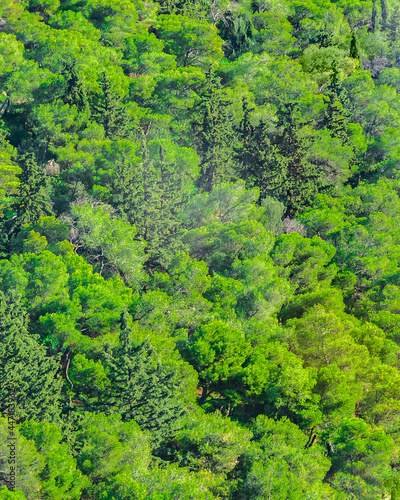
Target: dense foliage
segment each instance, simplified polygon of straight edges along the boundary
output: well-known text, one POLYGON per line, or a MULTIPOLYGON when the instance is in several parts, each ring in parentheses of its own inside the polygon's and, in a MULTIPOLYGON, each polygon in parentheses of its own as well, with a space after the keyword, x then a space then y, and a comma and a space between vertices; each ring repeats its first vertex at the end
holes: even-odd
POLYGON ((400 498, 400 4, 395 0, 44 0, 0 0, 0 500, 160 500, 177 499, 371 500, 400 498), (16 418, 15 438, 17 453, 15 488, 10 484, 9 455, 10 414, 16 418))

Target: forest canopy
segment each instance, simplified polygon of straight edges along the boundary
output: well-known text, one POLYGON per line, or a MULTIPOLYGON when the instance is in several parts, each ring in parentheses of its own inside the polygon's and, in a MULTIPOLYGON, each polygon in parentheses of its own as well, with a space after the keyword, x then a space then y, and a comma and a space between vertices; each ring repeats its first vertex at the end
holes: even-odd
POLYGON ((265 500, 395 500, 400 498, 400 7, 398 0, 19 0, 0 0, 0 500, 265 500), (10 455, 11 437, 17 458, 10 455))

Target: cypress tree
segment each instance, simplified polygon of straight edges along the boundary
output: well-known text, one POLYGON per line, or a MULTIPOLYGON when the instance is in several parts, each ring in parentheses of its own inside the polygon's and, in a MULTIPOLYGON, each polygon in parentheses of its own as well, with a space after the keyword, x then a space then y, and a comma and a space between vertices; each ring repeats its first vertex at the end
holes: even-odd
POLYGON ((143 133, 141 158, 122 154, 115 162, 112 169, 112 177, 110 189, 111 197, 109 201, 128 222, 137 228, 139 238, 148 242, 145 251, 147 258, 145 266, 150 273, 155 268, 165 270, 177 251, 182 249, 183 245, 179 236, 182 230, 180 214, 194 188, 194 181, 198 174, 198 165, 199 159, 194 150, 176 146, 172 141, 165 139, 148 141, 143 133))
POLYGON ((373 0, 373 5, 372 9, 371 22, 368 31, 374 33, 376 32, 377 15, 376 0, 373 0))
POLYGON ((178 380, 173 370, 167 370, 156 358, 154 350, 148 340, 136 345, 131 338, 132 331, 129 325, 130 315, 125 308, 121 313, 120 322, 120 339, 118 347, 114 348, 112 352, 105 355, 104 363, 108 372, 108 377, 111 383, 104 391, 97 406, 98 411, 103 411, 107 414, 120 413, 123 421, 135 420, 143 430, 150 430, 155 441, 166 438, 177 427, 179 418, 184 414, 185 408, 182 402, 181 387, 182 383, 178 380))
POLYGON ((382 30, 386 30, 388 27, 388 11, 387 0, 381 0, 381 10, 382 26, 382 30))
POLYGON ((52 215, 52 210, 48 201, 48 196, 45 189, 47 182, 45 170, 36 163, 33 153, 26 153, 19 158, 18 163, 21 168, 22 172, 18 177, 20 181, 19 192, 13 195, 9 208, 3 219, 3 231, 5 236, 4 249, 8 253, 11 241, 19 232, 24 224, 37 222, 42 215, 52 215))
POLYGON ((393 9, 388 26, 389 36, 389 38, 392 44, 396 42, 399 38, 400 20, 400 8, 397 4, 393 9))
POLYGON ((358 37, 356 32, 353 32, 352 35, 350 43, 350 54, 349 52, 350 57, 359 61, 360 61, 360 67, 361 65, 361 60, 359 42, 358 37))
POLYGON ((207 75, 207 86, 202 98, 195 111, 196 115, 196 119, 194 125, 198 141, 198 149, 201 159, 201 174, 199 184, 200 187, 207 191, 211 191, 214 186, 220 182, 233 180, 235 176, 235 152, 236 136, 234 132, 232 117, 230 111, 232 103, 223 89, 219 78, 210 72, 207 75))
POLYGON ((89 112, 89 104, 87 94, 79 73, 77 67, 76 60, 71 63, 66 63, 63 70, 61 74, 64 78, 65 82, 65 86, 64 93, 62 97, 63 101, 67 104, 72 105, 76 105, 78 110, 82 112, 89 112))
POLYGON ((242 103, 243 115, 243 119, 240 123, 238 133, 239 133, 240 143, 236 150, 236 157, 239 162, 239 173, 242 178, 246 178, 248 182, 252 180, 253 176, 253 172, 252 171, 255 164, 255 138, 257 127, 252 126, 250 119, 250 115, 252 110, 247 99, 243 99, 242 103))
POLYGON ((37 222, 42 215, 51 215, 51 208, 47 199, 47 195, 45 191, 47 180, 44 168, 40 166, 36 163, 33 153, 27 153, 18 160, 23 173, 19 176, 20 182, 20 187, 17 199, 16 207, 17 211, 17 219, 21 221, 21 224, 37 222))
POLYGON ((117 159, 114 165, 114 174, 111 181, 110 191, 112 195, 111 200, 111 205, 118 209, 121 213, 122 216, 132 221, 132 214, 134 214, 138 208, 138 183, 139 179, 138 166, 124 157, 117 159))
MULTIPOLYGON (((275 154, 277 149, 272 146, 268 136, 268 124, 262 121, 257 125, 253 126, 250 120, 251 108, 247 100, 243 100, 243 119, 239 127, 240 146, 236 150, 236 158, 238 162, 238 172, 241 178, 245 180, 248 186, 256 186, 260 188, 260 198, 266 197, 266 192, 270 190, 272 179, 269 171, 267 165, 270 167, 277 158, 275 154)), ((279 171, 283 176, 286 168, 277 161, 276 179, 279 175, 279 171)))
POLYGON ((240 175, 249 185, 260 187, 260 199, 270 196, 284 203, 286 207, 286 215, 293 215, 299 209, 310 204, 313 198, 322 184, 322 173, 317 165, 310 162, 308 158, 308 151, 312 141, 301 132, 302 125, 296 103, 289 103, 278 112, 278 125, 276 134, 271 134, 266 123, 261 123, 253 128, 250 123, 248 104, 244 103, 244 118, 240 126, 242 147, 237 149, 237 157, 240 161, 240 175))
POLYGON ((284 203, 286 207, 286 215, 293 216, 297 210, 310 205, 322 183, 322 173, 319 167, 308 160, 308 151, 312 141, 301 133, 301 123, 296 103, 288 103, 278 113, 278 125, 281 131, 277 133, 273 139, 272 143, 276 148, 276 152, 266 167, 266 177, 271 188, 265 190, 265 194, 273 197, 284 203))
POLYGON ((46 357, 46 348, 37 342, 37 336, 29 334, 27 328, 27 315, 21 305, 20 299, 15 295, 9 297, 0 291, 0 411, 3 415, 15 413, 15 417, 20 421, 28 419, 57 421, 60 409, 59 403, 62 380, 57 375, 59 367, 56 359, 46 357))
POLYGON ((349 142, 347 131, 348 120, 349 114, 346 109, 346 105, 348 102, 347 92, 340 81, 338 65, 335 60, 332 65, 332 72, 330 84, 327 88, 326 94, 329 98, 326 114, 326 127, 330 130, 333 137, 341 139, 343 144, 348 144, 349 142))
POLYGON ((129 135, 130 121, 125 106, 122 105, 121 100, 117 93, 112 88, 110 82, 105 73, 104 72, 102 83, 102 92, 98 101, 94 105, 95 116, 97 121, 103 125, 106 137, 114 140, 128 137, 129 135))
POLYGON ((348 119, 347 118, 347 113, 343 105, 340 101, 335 93, 331 91, 330 96, 330 100, 328 105, 326 114, 327 120, 327 128, 330 130, 333 137, 341 139, 343 144, 348 144, 349 140, 347 132, 348 119))

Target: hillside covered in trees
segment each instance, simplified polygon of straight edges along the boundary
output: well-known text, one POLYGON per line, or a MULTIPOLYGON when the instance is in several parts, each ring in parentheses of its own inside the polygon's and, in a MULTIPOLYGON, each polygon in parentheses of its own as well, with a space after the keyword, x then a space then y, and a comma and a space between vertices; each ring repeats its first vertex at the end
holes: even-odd
POLYGON ((400 498, 400 4, 399 0, 0 0, 0 500, 371 500, 400 498))

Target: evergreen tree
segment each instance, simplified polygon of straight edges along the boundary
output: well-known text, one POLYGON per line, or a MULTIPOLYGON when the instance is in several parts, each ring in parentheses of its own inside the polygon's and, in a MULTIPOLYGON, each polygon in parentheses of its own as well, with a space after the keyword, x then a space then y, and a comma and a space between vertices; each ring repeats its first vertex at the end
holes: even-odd
POLYGON ((198 141, 198 149, 201 159, 201 174, 199 184, 205 191, 211 191, 216 184, 220 182, 232 180, 235 176, 236 165, 234 158, 236 140, 236 136, 234 131, 230 109, 232 102, 228 97, 221 84, 220 78, 209 72, 207 75, 207 86, 197 107, 194 125, 198 141))
POLYGON ((388 26, 388 9, 387 0, 381 0, 381 10, 382 26, 382 30, 386 30, 388 26))
POLYGON ((103 73, 102 90, 100 97, 94 105, 95 115, 97 122, 102 124, 104 128, 106 137, 114 140, 128 137, 130 130, 130 123, 126 108, 122 105, 121 100, 117 94, 112 88, 110 82, 105 73, 103 73))
POLYGON ((155 440, 167 437, 177 426, 180 418, 185 412, 181 391, 182 383, 174 372, 165 368, 156 358, 154 350, 147 339, 138 345, 132 339, 132 330, 129 326, 130 317, 126 309, 121 312, 120 323, 120 344, 104 357, 104 363, 107 371, 110 384, 104 391, 96 408, 108 414, 120 413, 123 421, 135 420, 143 430, 150 430, 155 440))
MULTIPOLYGON (((341 139, 343 144, 347 145, 349 142, 347 131, 348 120, 349 114, 346 109, 346 105, 348 101, 347 93, 340 81, 338 65, 335 60, 332 65, 332 72, 330 84, 327 88, 326 94, 329 98, 326 114, 326 127, 330 130, 333 137, 341 139)), ((357 39, 355 39, 355 46, 357 50, 357 39)))
POLYGON ((21 224, 37 222, 42 215, 51 215, 52 211, 48 201, 45 189, 47 182, 45 170, 36 163, 33 153, 28 153, 19 158, 19 164, 23 172, 19 175, 20 183, 20 187, 15 206, 17 217, 21 224))
POLYGON ((228 42, 224 46, 225 55, 230 59, 234 60, 242 54, 250 51, 254 46, 253 36, 256 31, 253 24, 253 19, 251 16, 241 15, 232 15, 232 11, 228 11, 218 23, 217 25, 221 37, 228 42))
POLYGON ((254 127, 251 123, 250 118, 251 112, 253 109, 250 105, 248 99, 243 99, 242 105, 243 113, 243 119, 240 124, 238 130, 241 143, 237 150, 237 158, 240 164, 239 169, 240 174, 250 181, 252 176, 250 172, 255 159, 254 156, 254 138, 260 127, 254 127))
POLYGON ((330 130, 333 137, 341 139, 343 144, 348 144, 349 140, 347 132, 347 125, 348 123, 346 110, 334 92, 330 92, 330 100, 328 105, 326 114, 328 129, 330 130))
POLYGON ((361 60, 360 51, 359 40, 356 32, 353 32, 352 35, 350 43, 350 57, 359 61, 361 66, 361 60))
POLYGON ((271 188, 271 177, 265 165, 271 166, 275 160, 277 164, 277 175, 279 170, 283 173, 285 170, 285 163, 280 163, 277 154, 277 148, 270 143, 269 135, 268 124, 262 121, 256 126, 251 125, 250 116, 252 110, 248 102, 243 100, 243 119, 239 127, 240 146, 236 148, 236 158, 238 162, 238 172, 241 178, 245 180, 248 186, 257 186, 260 190, 260 199, 265 197, 267 191, 269 192, 271 188))
POLYGON ((192 149, 176 147, 170 140, 147 141, 143 136, 142 147, 142 161, 137 165, 133 161, 123 162, 117 162, 115 179, 112 190, 114 199, 123 209, 126 216, 130 223, 135 225, 141 238, 147 242, 146 252, 148 257, 146 264, 148 271, 157 268, 166 269, 171 259, 182 246, 179 235, 182 230, 179 215, 193 189, 193 183, 198 171, 198 157, 192 149))
POLYGON ((136 213, 138 202, 137 204, 138 190, 137 183, 139 175, 138 169, 138 165, 127 158, 121 157, 114 163, 114 174, 111 181, 110 191, 112 196, 110 201, 113 206, 118 208, 123 217, 127 217, 129 219, 133 219, 130 215, 136 213))
POLYGON ((45 189, 47 182, 46 175, 44 169, 37 164, 32 153, 27 153, 20 157, 18 163, 21 168, 21 174, 18 176, 20 181, 18 193, 13 194, 8 208, 5 212, 3 216, 4 246, 6 252, 8 252, 11 240, 18 234, 24 224, 37 222, 42 215, 51 215, 52 211, 48 200, 48 196, 45 189))
POLYGON ((71 105, 76 105, 79 111, 83 112, 87 112, 89 109, 89 104, 87 95, 86 90, 79 74, 76 61, 71 62, 73 63, 66 63, 62 72, 65 82, 65 88, 64 93, 62 97, 65 103, 71 105))
POLYGON ((377 21, 377 15, 376 0, 373 0, 373 5, 372 9, 371 22, 368 30, 373 33, 375 33, 376 29, 377 21))
POLYGON ((278 131, 271 141, 276 150, 270 161, 265 167, 265 174, 266 184, 265 195, 274 197, 286 205, 286 215, 293 216, 297 210, 310 204, 317 193, 322 184, 322 173, 320 168, 309 160, 308 149, 310 148, 312 139, 303 133, 301 120, 296 104, 290 103, 278 112, 278 131))
POLYGON ((393 9, 392 13, 391 14, 389 24, 388 23, 389 38, 392 43, 394 43, 399 40, 400 22, 400 9, 399 5, 396 5, 393 9))
POLYGON ((16 295, 8 296, 0 291, 0 412, 4 415, 10 415, 15 413, 15 418, 20 421, 28 419, 54 421, 58 420, 60 395, 62 381, 57 375, 59 366, 55 358, 47 358, 45 347, 37 343, 36 337, 28 333, 27 326, 27 315, 21 305, 20 300, 16 295))

